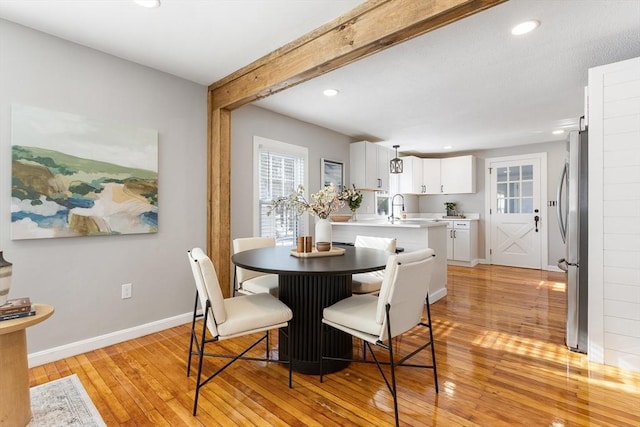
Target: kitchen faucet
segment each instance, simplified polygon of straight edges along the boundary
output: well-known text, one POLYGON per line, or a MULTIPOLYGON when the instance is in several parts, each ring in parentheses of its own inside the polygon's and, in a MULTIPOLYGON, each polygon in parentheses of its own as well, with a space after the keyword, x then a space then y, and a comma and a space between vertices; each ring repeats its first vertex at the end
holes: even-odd
POLYGON ((401 206, 402 208, 402 212, 404 212, 405 211, 404 198, 402 194, 398 193, 392 197, 391 210, 391 214, 389 218, 391 224, 394 224, 394 219, 395 221, 396 217, 394 217, 394 207, 397 206, 401 206), (401 205, 396 205, 395 200, 398 195, 402 200, 402 201, 401 205))

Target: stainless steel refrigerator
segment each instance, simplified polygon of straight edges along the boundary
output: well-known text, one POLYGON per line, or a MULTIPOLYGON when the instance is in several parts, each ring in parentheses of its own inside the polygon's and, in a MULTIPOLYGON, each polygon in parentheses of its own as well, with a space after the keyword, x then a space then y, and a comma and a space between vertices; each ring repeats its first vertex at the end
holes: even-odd
POLYGON ((577 131, 569 133, 568 150, 568 158, 563 171, 558 189, 557 202, 558 220, 562 237, 566 245, 566 256, 558 261, 558 267, 567 272, 567 290, 566 344, 570 350, 587 354, 588 336, 587 324, 588 320, 588 204, 588 133, 586 129, 581 131, 577 131))

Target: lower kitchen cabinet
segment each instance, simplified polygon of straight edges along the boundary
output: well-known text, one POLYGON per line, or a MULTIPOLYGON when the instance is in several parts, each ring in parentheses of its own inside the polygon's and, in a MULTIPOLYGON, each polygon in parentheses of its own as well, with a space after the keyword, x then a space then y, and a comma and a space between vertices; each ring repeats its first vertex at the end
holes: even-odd
POLYGON ((478 255, 477 221, 473 220, 447 220, 447 259, 449 265, 467 266, 471 267, 478 264, 478 255))

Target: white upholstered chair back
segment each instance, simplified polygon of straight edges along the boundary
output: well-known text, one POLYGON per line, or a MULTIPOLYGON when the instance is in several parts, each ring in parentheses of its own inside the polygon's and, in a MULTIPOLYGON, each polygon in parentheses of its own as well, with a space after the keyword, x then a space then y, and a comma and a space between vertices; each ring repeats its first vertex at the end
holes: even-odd
POLYGON ((381 237, 365 236, 357 235, 355 239, 354 246, 357 247, 362 247, 383 250, 393 255, 396 251, 396 238, 385 238, 381 237))
POLYGON ((207 321, 207 328, 214 337, 218 336, 217 326, 216 323, 225 323, 227 316, 223 295, 221 291, 214 265, 210 259, 201 248, 194 248, 188 253, 203 313, 206 308, 206 303, 208 299, 211 306, 207 321))
MULTIPOLYGON (((249 237, 247 238, 238 238, 233 240, 233 250, 234 254, 248 250, 269 247, 276 247, 276 241, 275 237, 249 237)), ((237 277, 238 283, 242 283, 248 280, 267 274, 255 271, 248 270, 238 267, 237 268, 237 277)))
POLYGON ((414 327, 420 322, 429 288, 433 263, 434 250, 430 249, 423 249, 417 251, 390 256, 386 266, 384 279, 379 294, 376 313, 376 322, 381 325, 380 341, 387 341, 387 330, 385 308, 388 302, 391 307, 390 314, 391 338, 401 334, 414 327))

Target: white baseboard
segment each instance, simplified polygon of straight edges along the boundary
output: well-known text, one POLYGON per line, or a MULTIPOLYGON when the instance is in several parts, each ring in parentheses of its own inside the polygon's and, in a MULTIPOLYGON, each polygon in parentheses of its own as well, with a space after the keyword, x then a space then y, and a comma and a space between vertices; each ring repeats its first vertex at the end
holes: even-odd
MULTIPOLYGON (((564 272, 556 266, 551 265, 547 265, 547 266, 542 268, 542 270, 554 272, 564 272)), ((478 260, 480 264, 488 264, 487 260, 485 259, 482 259, 478 260)))
POLYGON ((429 294, 429 299, 430 305, 439 300, 443 298, 447 295, 447 291, 445 286, 445 288, 439 289, 439 290, 429 294))
POLYGON ((87 352, 129 340, 141 337, 146 335, 191 322, 193 313, 187 313, 122 330, 95 337, 32 353, 28 354, 28 363, 30 368, 87 352))

